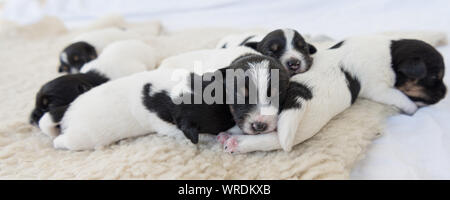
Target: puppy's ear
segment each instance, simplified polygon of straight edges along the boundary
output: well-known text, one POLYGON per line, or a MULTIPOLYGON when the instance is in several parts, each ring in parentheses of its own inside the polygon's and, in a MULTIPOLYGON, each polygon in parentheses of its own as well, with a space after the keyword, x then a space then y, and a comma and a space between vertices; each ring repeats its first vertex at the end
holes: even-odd
POLYGON ((398 71, 403 74, 409 78, 418 79, 424 78, 426 76, 427 72, 426 64, 424 63, 422 59, 416 58, 414 59, 410 59, 403 62, 397 67, 398 71))
POLYGON ((193 144, 197 144, 199 139, 199 136, 198 129, 194 127, 192 123, 189 120, 189 119, 182 118, 182 119, 176 122, 177 123, 177 127, 184 133, 185 137, 189 139, 193 144))
POLYGON ((316 47, 313 45, 309 43, 307 43, 308 45, 308 49, 310 54, 315 54, 317 51, 316 47))
POLYGON ((255 50, 257 49, 258 43, 259 42, 247 42, 249 43, 245 43, 244 46, 251 48, 255 50))

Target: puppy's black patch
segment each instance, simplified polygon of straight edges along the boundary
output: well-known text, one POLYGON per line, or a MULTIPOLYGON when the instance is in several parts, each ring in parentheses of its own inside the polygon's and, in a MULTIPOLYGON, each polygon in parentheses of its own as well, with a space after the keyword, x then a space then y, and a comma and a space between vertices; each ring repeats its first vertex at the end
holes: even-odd
POLYGON ((152 84, 148 83, 144 85, 142 93, 144 106, 150 111, 156 113, 158 117, 165 121, 169 123, 174 123, 174 120, 172 116, 173 110, 175 108, 175 104, 173 104, 172 100, 168 94, 167 91, 163 90, 152 95, 150 95, 152 84))
POLYGON ((97 58, 97 52, 95 48, 93 46, 86 42, 77 42, 68 46, 64 49, 60 55, 60 67, 58 68, 58 72, 64 72, 71 73, 75 71, 79 72, 83 65, 97 58))
POLYGON ((346 41, 343 41, 339 42, 328 49, 337 49, 341 47, 344 43, 346 41))
POLYGON ((313 95, 311 89, 307 86, 301 83, 295 82, 290 82, 288 87, 287 94, 282 110, 293 109, 293 108, 297 109, 301 108, 302 105, 296 100, 299 98, 301 98, 307 101, 313 98, 313 95))
POLYGON ((412 100, 417 102, 419 101, 428 104, 435 104, 445 97, 446 91, 447 90, 443 80, 445 69, 444 61, 442 55, 432 46, 420 40, 406 39, 396 40, 391 42, 391 49, 392 67, 396 75, 396 80, 395 87, 403 92, 412 100))
POLYGON ((355 77, 341 67, 341 71, 343 72, 345 76, 347 81, 347 85, 349 90, 351 94, 351 104, 353 104, 356 100, 359 94, 361 88, 360 81, 355 77))
MULTIPOLYGON (((217 134, 233 127, 235 123, 229 109, 228 105, 224 104, 224 99, 222 104, 213 103, 209 104, 202 98, 199 104, 194 103, 194 99, 203 94, 205 87, 214 82, 214 80, 208 81, 203 81, 202 77, 200 77, 202 87, 203 85, 201 94, 196 93, 184 94, 183 99, 187 98, 191 100, 190 103, 181 102, 181 104, 175 104, 165 90, 150 95, 151 89, 151 84, 149 83, 144 86, 143 91, 143 102, 145 106, 149 111, 154 112, 163 120, 169 123, 174 124, 184 133, 187 138, 191 140, 194 144, 198 143, 198 135, 201 133, 217 134)), ((192 88, 197 75, 190 74, 191 82, 189 83, 192 88)), ((222 83, 220 87, 224 87, 222 83)))
POLYGON ((67 75, 61 76, 55 79, 44 84, 39 91, 36 96, 35 108, 33 110, 30 117, 30 124, 37 124, 42 116, 47 112, 51 111, 54 109, 59 109, 59 107, 68 105, 72 102, 80 95, 94 87, 95 87, 108 81, 108 79, 99 73, 94 71, 92 71, 85 74, 77 74, 67 75))
POLYGON ((60 122, 63 117, 69 106, 67 104, 66 106, 62 106, 54 108, 49 110, 49 113, 54 123, 55 122, 60 122))
POLYGON ((220 48, 227 48, 227 43, 226 43, 220 48))
POLYGON ((252 49, 257 50, 257 48, 258 42, 248 42, 243 45, 252 49))

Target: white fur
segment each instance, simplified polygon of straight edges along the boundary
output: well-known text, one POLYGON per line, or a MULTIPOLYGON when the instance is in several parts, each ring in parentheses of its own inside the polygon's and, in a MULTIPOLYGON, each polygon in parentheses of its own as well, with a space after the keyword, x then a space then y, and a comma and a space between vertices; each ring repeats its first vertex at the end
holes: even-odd
MULTIPOLYGON (((79 97, 70 105, 61 122, 61 134, 54 141, 54 147, 63 149, 78 150, 92 149, 104 146, 125 138, 133 137, 155 132, 159 134, 167 135, 175 137, 184 137, 182 132, 174 125, 166 122, 161 119, 154 113, 147 110, 142 102, 142 96, 143 86, 148 83, 152 83, 152 92, 164 90, 168 91, 180 84, 185 85, 188 83, 170 79, 171 75, 176 71, 186 76, 192 71, 193 65, 193 60, 184 61, 185 55, 181 55, 170 59, 173 61, 179 60, 178 66, 186 70, 179 70, 174 62, 168 62, 174 65, 164 67, 151 71, 138 73, 130 76, 111 81, 92 89, 79 97)), ((221 61, 215 65, 205 66, 209 69, 216 69, 227 66, 236 58, 241 54, 236 54, 236 50, 230 49, 228 50, 220 50, 221 53, 216 54, 212 53, 207 57, 207 50, 198 52, 198 56, 194 56, 191 58, 204 58, 206 63, 210 63, 210 61, 221 61), (227 52, 235 56, 224 56, 227 52)), ((253 52, 247 48, 246 52, 253 52)), ((219 50, 209 50, 211 52, 215 52, 219 50)), ((195 55, 192 51, 189 55, 195 55)))
POLYGON ((249 113, 245 120, 243 127, 243 131, 250 134, 255 131, 252 130, 252 123, 257 122, 267 123, 267 130, 272 131, 276 129, 277 125, 278 113, 278 109, 275 105, 271 105, 271 103, 267 93, 267 88, 270 88, 269 82, 270 78, 270 72, 269 61, 265 60, 260 63, 249 63, 250 67, 249 69, 250 77, 251 81, 255 84, 257 91, 257 105, 255 109, 249 113))
POLYGON ((105 48, 110 44, 117 41, 123 40, 138 39, 142 39, 141 35, 133 31, 128 30, 124 30, 117 28, 106 28, 104 29, 96 30, 80 34, 79 36, 75 37, 72 41, 72 43, 77 42, 83 41, 88 43, 93 46, 96 50, 99 55, 103 50, 105 48))
POLYGON ((221 68, 226 67, 231 64, 232 61, 242 55, 249 54, 260 54, 252 49, 244 47, 233 47, 235 48, 219 49, 209 49, 193 51, 166 58, 161 63, 157 69, 177 69, 198 70, 197 73, 208 72, 214 71, 221 68))
POLYGON ((154 49, 150 46, 143 42, 138 40, 124 40, 122 41, 114 42, 105 48, 98 58, 84 65, 81 69, 80 73, 86 73, 92 70, 94 70, 111 79, 115 79, 136 73, 148 70, 153 70, 156 66, 156 53, 154 49))
POLYGON ((283 148, 286 151, 290 151, 294 145, 298 144, 308 139, 317 133, 330 119, 350 106, 351 95, 347 87, 346 79, 340 68, 342 66, 345 70, 353 75, 360 81, 361 87, 359 97, 367 98, 382 103, 395 106, 409 114, 414 113, 417 109, 416 105, 398 90, 394 88, 395 80, 395 74, 391 67, 391 63, 390 46, 392 38, 380 36, 365 36, 348 39, 345 42, 339 49, 320 51, 314 56, 314 64, 308 72, 291 77, 291 81, 301 83, 309 87, 313 94, 313 98, 308 101, 301 99, 302 105, 300 109, 291 109, 283 111, 280 115, 278 125, 278 140, 270 140, 275 133, 252 136, 233 136, 234 142, 228 142, 233 148, 234 152, 266 151, 283 148))
POLYGON ((38 127, 42 130, 43 133, 52 138, 56 137, 57 136, 59 132, 57 129, 57 123, 53 122, 53 121, 49 113, 45 113, 41 118, 38 123, 38 127))
POLYGON ((303 54, 296 50, 293 45, 292 42, 294 38, 295 30, 291 29, 283 29, 283 32, 286 39, 285 50, 284 54, 279 59, 282 64, 285 65, 290 59, 295 58, 299 60, 300 59, 302 71, 306 71, 306 62, 303 54))
POLYGON ((65 63, 69 63, 68 57, 66 52, 63 51, 60 55, 60 59, 65 63))

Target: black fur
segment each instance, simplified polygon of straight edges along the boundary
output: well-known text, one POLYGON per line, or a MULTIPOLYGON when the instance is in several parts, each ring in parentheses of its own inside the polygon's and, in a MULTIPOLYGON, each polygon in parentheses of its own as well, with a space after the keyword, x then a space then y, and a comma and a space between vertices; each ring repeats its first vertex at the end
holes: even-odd
MULTIPOLYGON (((42 116, 47 112, 51 111, 54 109, 60 109, 59 107, 68 105, 78 97, 78 96, 94 87, 104 83, 108 81, 108 79, 95 71, 92 71, 85 74, 79 74, 67 75, 61 76, 43 85, 37 94, 36 97, 35 107, 32 112, 30 118, 30 124, 37 124, 42 116)), ((60 118, 59 116, 55 116, 55 119, 60 118)))
MULTIPOLYGON (((151 84, 149 83, 143 87, 143 103, 148 110, 155 113, 163 120, 169 123, 175 124, 185 135, 194 144, 198 143, 198 137, 199 133, 217 134, 233 127, 235 123, 227 105, 225 104, 207 104, 202 97, 202 102, 199 104, 195 104, 194 100, 198 95, 202 95, 205 88, 206 87, 202 87, 202 94, 185 94, 191 101, 190 105, 187 103, 175 104, 167 93, 166 91, 161 91, 150 96, 151 84)), ((203 85, 206 86, 212 83, 214 81, 202 81, 203 85)), ((195 76, 191 74, 191 79, 192 87, 195 76)))
POLYGON ((239 45, 239 46, 243 46, 251 39, 255 37, 255 35, 251 35, 253 36, 250 36, 244 39, 239 45))
MULTIPOLYGON (((241 69, 246 70, 249 62, 256 62, 265 59, 269 59, 272 68, 282 68, 276 60, 263 56, 247 55, 239 58, 228 67, 219 70, 215 72, 213 77, 211 73, 206 73, 202 76, 191 73, 189 85, 194 92, 194 81, 201 80, 202 87, 201 94, 195 92, 188 94, 180 95, 180 97, 173 99, 168 95, 166 91, 157 92, 150 95, 152 85, 149 83, 145 85, 142 91, 143 95, 143 103, 148 110, 157 114, 163 120, 169 123, 175 124, 185 135, 189 139, 195 144, 198 143, 198 135, 201 133, 218 134, 231 128, 236 125, 235 119, 239 119, 241 114, 245 117, 245 113, 231 113, 230 109, 235 111, 245 107, 254 106, 247 103, 243 105, 237 105, 235 102, 227 106, 226 101, 227 96, 231 94, 226 89, 226 82, 227 70, 241 69), (218 88, 222 87, 222 92, 228 92, 223 96, 222 102, 218 102, 208 103, 201 97, 205 91, 206 86, 211 86, 211 84, 220 84, 213 88, 218 88), (190 102, 182 101, 180 105, 173 102, 181 100, 181 98, 190 100, 190 102), (202 78, 206 76, 213 78, 209 82, 202 78), (220 76, 224 79, 222 81, 214 79, 215 76, 220 76), (200 102, 195 102, 196 97, 202 100, 200 102)), ((280 73, 282 85, 280 87, 283 91, 281 95, 285 95, 285 89, 289 78, 288 73, 285 71, 280 73)), ((212 96, 218 95, 217 91, 212 91, 212 96)), ((237 92, 235 90, 231 92, 237 92)))
POLYGON ((175 104, 173 104, 172 100, 168 94, 167 91, 163 90, 154 94, 151 96, 149 95, 151 91, 152 83, 147 83, 149 84, 144 85, 142 93, 143 95, 143 103, 148 110, 157 114, 158 117, 165 121, 169 123, 174 123, 174 118, 173 120, 172 114, 175 104))
POLYGON ((432 46, 420 40, 404 39, 400 40, 392 41, 391 46, 392 67, 396 75, 396 81, 395 85, 397 88, 401 88, 407 84, 411 85, 412 84, 416 87, 422 89, 422 96, 416 96, 408 95, 406 91, 402 91, 412 100, 416 102, 422 102, 426 104, 435 104, 445 97, 446 91, 446 87, 443 81, 443 79, 445 72, 445 67, 442 55, 432 46))
POLYGON ((293 109, 293 108, 297 109, 301 108, 302 105, 296 99, 301 98, 307 101, 313 98, 313 95, 311 89, 307 86, 301 83, 291 81, 289 84, 288 90, 287 91, 287 95, 284 103, 283 104, 282 110, 293 109))
POLYGON ((329 48, 330 49, 337 49, 341 47, 344 43, 346 41, 342 41, 338 43, 329 48))
MULTIPOLYGON (((230 69, 236 70, 237 69, 242 69, 246 72, 249 68, 248 63, 259 63, 265 60, 269 60, 269 69, 279 70, 279 82, 277 83, 278 87, 278 91, 276 91, 273 95, 268 87, 268 96, 274 96, 278 95, 279 102, 273 102, 276 104, 281 104, 284 100, 288 94, 287 89, 289 82, 289 73, 278 61, 273 58, 265 56, 257 56, 249 54, 240 57, 236 59, 230 67, 230 69)), ((245 104, 239 104, 237 99, 239 91, 248 90, 250 86, 249 85, 249 77, 245 77, 245 84, 239 84, 246 87, 246 89, 234 87, 234 91, 227 90, 227 92, 233 92, 234 99, 231 101, 236 103, 230 105, 231 110, 235 121, 240 127, 244 124, 245 120, 249 113, 253 111, 257 105, 251 102, 248 96, 241 94, 241 96, 245 96, 245 104)), ((235 77, 234 84, 237 85, 239 79, 243 80, 243 77, 235 77)), ((271 80, 269 80, 269 85, 271 84, 271 80)), ((232 95, 226 95, 229 97, 232 95)))
POLYGON ((83 65, 97 58, 97 52, 95 48, 93 46, 86 42, 77 42, 70 45, 64 49, 60 55, 60 65, 58 69, 58 72, 62 73, 63 72, 71 73, 75 71, 79 72, 83 65), (62 55, 64 52, 67 56, 67 62, 66 62, 62 59, 62 55))
POLYGON ((356 100, 359 94, 361 87, 360 82, 356 77, 351 75, 350 73, 346 71, 341 67, 341 71, 343 72, 345 76, 347 81, 347 85, 349 90, 351 94, 351 104, 353 104, 356 100))
POLYGON ((49 113, 51 117, 54 122, 60 122, 63 117, 69 106, 70 105, 65 105, 67 106, 62 106, 54 108, 49 110, 49 113))

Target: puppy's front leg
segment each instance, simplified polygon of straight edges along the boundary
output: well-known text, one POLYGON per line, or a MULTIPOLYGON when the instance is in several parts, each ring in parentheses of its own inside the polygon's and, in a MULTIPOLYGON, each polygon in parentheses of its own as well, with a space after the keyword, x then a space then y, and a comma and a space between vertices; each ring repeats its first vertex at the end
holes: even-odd
POLYGON ((236 135, 232 136, 225 141, 224 146, 224 151, 231 153, 244 153, 258 151, 269 151, 279 149, 281 149, 278 139, 277 132, 271 132, 271 133, 255 135, 236 135))
POLYGON ((283 109, 279 116, 278 123, 278 134, 279 142, 284 151, 289 152, 296 143, 295 141, 298 127, 303 116, 308 106, 308 101, 313 98, 313 94, 311 89, 305 84, 295 82, 291 82, 288 90, 286 99, 283 105, 283 109))
POLYGON ((304 107, 307 105, 303 104, 299 108, 295 108, 282 111, 279 116, 278 123, 278 136, 279 142, 284 151, 288 152, 292 150, 292 148, 295 144, 295 139, 298 127, 303 116, 305 111, 304 107))
POLYGON ((217 136, 217 139, 223 146, 226 141, 227 140, 233 135, 242 135, 243 133, 243 131, 238 127, 240 126, 236 125, 235 126, 224 132, 219 133, 217 136))
POLYGON ((379 90, 379 92, 368 94, 370 95, 363 95, 363 97, 365 97, 383 104, 391 105, 395 106, 400 109, 405 113, 409 115, 413 115, 417 110, 418 108, 416 104, 408 98, 405 94, 398 90, 393 88, 387 88, 383 90, 379 90))

